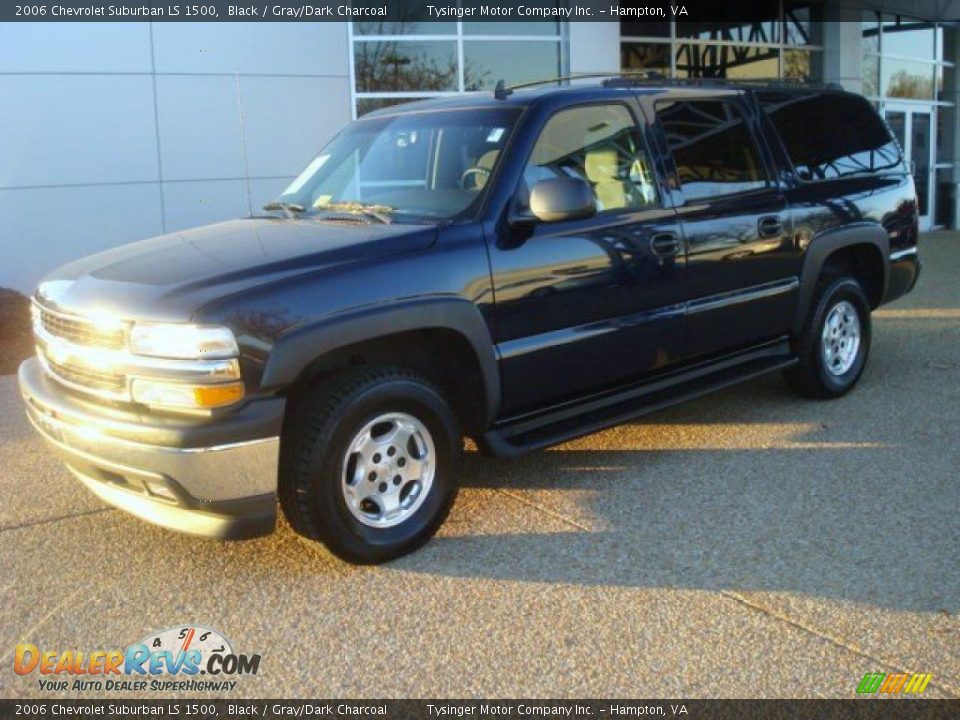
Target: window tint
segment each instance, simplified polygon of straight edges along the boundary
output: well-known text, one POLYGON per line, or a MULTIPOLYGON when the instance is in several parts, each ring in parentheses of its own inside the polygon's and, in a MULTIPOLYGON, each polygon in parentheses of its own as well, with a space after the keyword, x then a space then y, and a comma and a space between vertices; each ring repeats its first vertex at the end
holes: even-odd
POLYGON ((737 193, 766 187, 766 176, 755 141, 738 109, 733 103, 713 100, 699 101, 657 103, 657 119, 663 130, 676 164, 685 199, 693 200, 737 193))
POLYGON ((524 174, 526 193, 540 180, 561 177, 576 177, 587 181, 593 189, 598 211, 651 206, 657 203, 657 194, 651 165, 630 112, 621 104, 572 108, 559 112, 548 121, 536 143, 524 174))
POLYGON ((897 168, 900 164, 900 152, 888 130, 866 100, 855 96, 836 93, 825 93, 800 96, 788 93, 761 93, 758 98, 770 118, 799 177, 804 180, 828 179, 897 168))

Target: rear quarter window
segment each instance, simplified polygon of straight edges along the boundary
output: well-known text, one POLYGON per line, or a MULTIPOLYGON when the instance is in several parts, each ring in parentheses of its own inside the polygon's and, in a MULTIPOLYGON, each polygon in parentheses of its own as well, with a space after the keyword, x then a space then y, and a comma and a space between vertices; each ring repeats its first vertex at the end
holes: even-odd
POLYGON ((823 180, 903 169, 900 149, 887 128, 867 100, 858 96, 833 92, 804 95, 789 93, 759 93, 759 100, 777 132, 799 178, 805 181, 823 180))

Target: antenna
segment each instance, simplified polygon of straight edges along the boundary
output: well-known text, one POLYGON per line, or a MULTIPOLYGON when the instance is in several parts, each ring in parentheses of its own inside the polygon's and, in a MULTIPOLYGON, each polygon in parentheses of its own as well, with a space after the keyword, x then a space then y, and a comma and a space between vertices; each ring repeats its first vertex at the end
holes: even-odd
POLYGON ((512 94, 513 90, 507 87, 504 79, 500 78, 497 82, 494 91, 494 98, 500 100, 504 100, 512 94))

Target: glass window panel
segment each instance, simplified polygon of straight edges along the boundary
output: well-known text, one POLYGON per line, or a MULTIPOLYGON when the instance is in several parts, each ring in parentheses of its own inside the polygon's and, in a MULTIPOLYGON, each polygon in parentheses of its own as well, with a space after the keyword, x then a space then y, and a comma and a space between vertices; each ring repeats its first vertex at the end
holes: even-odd
POLYGON ((953 168, 946 168, 936 170, 936 183, 935 224, 947 227, 955 227, 955 196, 956 188, 953 181, 953 168))
POLYGON ((358 98, 356 102, 357 106, 357 117, 360 117, 372 111, 426 98, 358 98))
POLYGON ((880 63, 879 56, 875 55, 865 55, 862 59, 861 71, 862 87, 862 94, 869 97, 873 97, 879 95, 879 73, 880 63))
POLYGON ((703 45, 685 44, 677 46, 676 65, 676 75, 681 78, 690 77, 743 78, 775 78, 779 76, 779 49, 753 46, 703 45))
POLYGON ((675 162, 686 201, 744 192, 766 187, 766 177, 754 139, 738 109, 731 103, 720 101, 680 101, 657 104, 657 119, 665 134, 675 162))
POLYGON ((620 31, 621 37, 643 37, 670 38, 670 21, 621 21, 620 26, 620 31))
POLYGON ((744 14, 742 7, 724 0, 702 0, 697 3, 696 14, 715 19, 708 22, 677 21, 676 26, 677 37, 705 40, 722 40, 742 42, 777 43, 780 38, 780 0, 754 0, 750 3, 751 7, 750 15, 753 22, 744 22, 742 18, 744 14))
POLYGON ((923 216, 929 215, 930 183, 930 168, 931 118, 929 113, 913 112, 911 119, 911 160, 913 164, 913 176, 917 193, 919 214, 923 216))
POLYGON ((955 131, 954 132, 955 114, 955 108, 942 106, 937 109, 937 162, 953 162, 953 154, 955 131))
POLYGON ((784 43, 790 45, 819 45, 822 41, 822 5, 805 2, 794 2, 789 0, 785 3, 784 34, 784 43))
POLYGON ((867 101, 858 96, 835 93, 805 94, 766 91, 759 93, 760 102, 769 116, 798 175, 806 181, 826 179, 893 168, 900 163, 900 151, 894 143, 888 130, 867 101), (837 123, 837 118, 844 118, 842 123, 837 123))
POLYGON ((542 22, 524 22, 520 21, 510 22, 498 22, 463 22, 463 29, 464 35, 489 35, 542 36, 560 36, 560 23, 550 21, 542 22))
POLYGON ((934 96, 934 65, 930 63, 896 59, 884 57, 881 64, 882 73, 881 86, 884 96, 894 98, 907 98, 932 100, 934 96))
POLYGON ((656 71, 668 76, 670 72, 670 45, 665 43, 645 43, 623 42, 621 46, 621 69, 625 71, 637 71, 641 70, 656 71))
POLYGON ((424 34, 434 35, 445 34, 456 35, 456 21, 431 21, 428 5, 435 4, 433 0, 405 0, 401 3, 392 3, 388 11, 390 15, 390 20, 374 20, 354 21, 353 26, 354 35, 401 35, 424 34))
POLYGON ((882 27, 882 51, 884 55, 894 55, 912 58, 931 60, 935 58, 935 37, 934 24, 901 16, 884 15, 882 27))
POLYGON ((335 203, 355 201, 392 207, 391 218, 401 222, 432 218, 451 218, 478 206, 486 190, 484 179, 493 173, 519 112, 515 108, 501 107, 486 109, 455 110, 433 113, 404 113, 368 118, 349 125, 330 142, 300 176, 281 194, 280 199, 302 205, 308 214, 336 211, 335 203))
POLYGON ((575 108, 559 112, 548 121, 536 143, 524 174, 524 187, 527 192, 540 180, 562 177, 573 177, 585 180, 592 187, 599 211, 651 206, 658 202, 652 166, 643 146, 638 130, 629 111, 623 105, 606 105, 575 108))
POLYGON ((504 79, 508 85, 538 80, 551 79, 561 75, 560 42, 487 41, 464 40, 464 77, 466 90, 492 89, 499 79, 504 79))
POLYGON ((811 80, 819 80, 822 76, 822 53, 818 51, 795 49, 784 49, 783 74, 784 78, 811 80))
POLYGON ((356 91, 361 92, 436 91, 458 90, 457 45, 452 41, 396 41, 354 42, 354 59, 356 79, 356 91))
POLYGON ((878 53, 880 50, 879 14, 868 10, 863 13, 862 32, 862 53, 878 53))
POLYGON ((902 111, 888 110, 885 114, 885 118, 888 126, 901 149, 906 148, 906 113, 902 111))

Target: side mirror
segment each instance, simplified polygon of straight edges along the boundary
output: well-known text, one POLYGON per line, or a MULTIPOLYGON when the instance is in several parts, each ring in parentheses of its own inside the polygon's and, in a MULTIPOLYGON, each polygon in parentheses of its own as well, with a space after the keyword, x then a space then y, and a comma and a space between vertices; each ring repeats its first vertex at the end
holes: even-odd
POLYGON ((545 222, 553 222, 574 220, 588 218, 596 213, 596 202, 591 188, 585 180, 574 178, 555 178, 538 181, 532 188, 529 203, 530 211, 536 219, 545 222))

